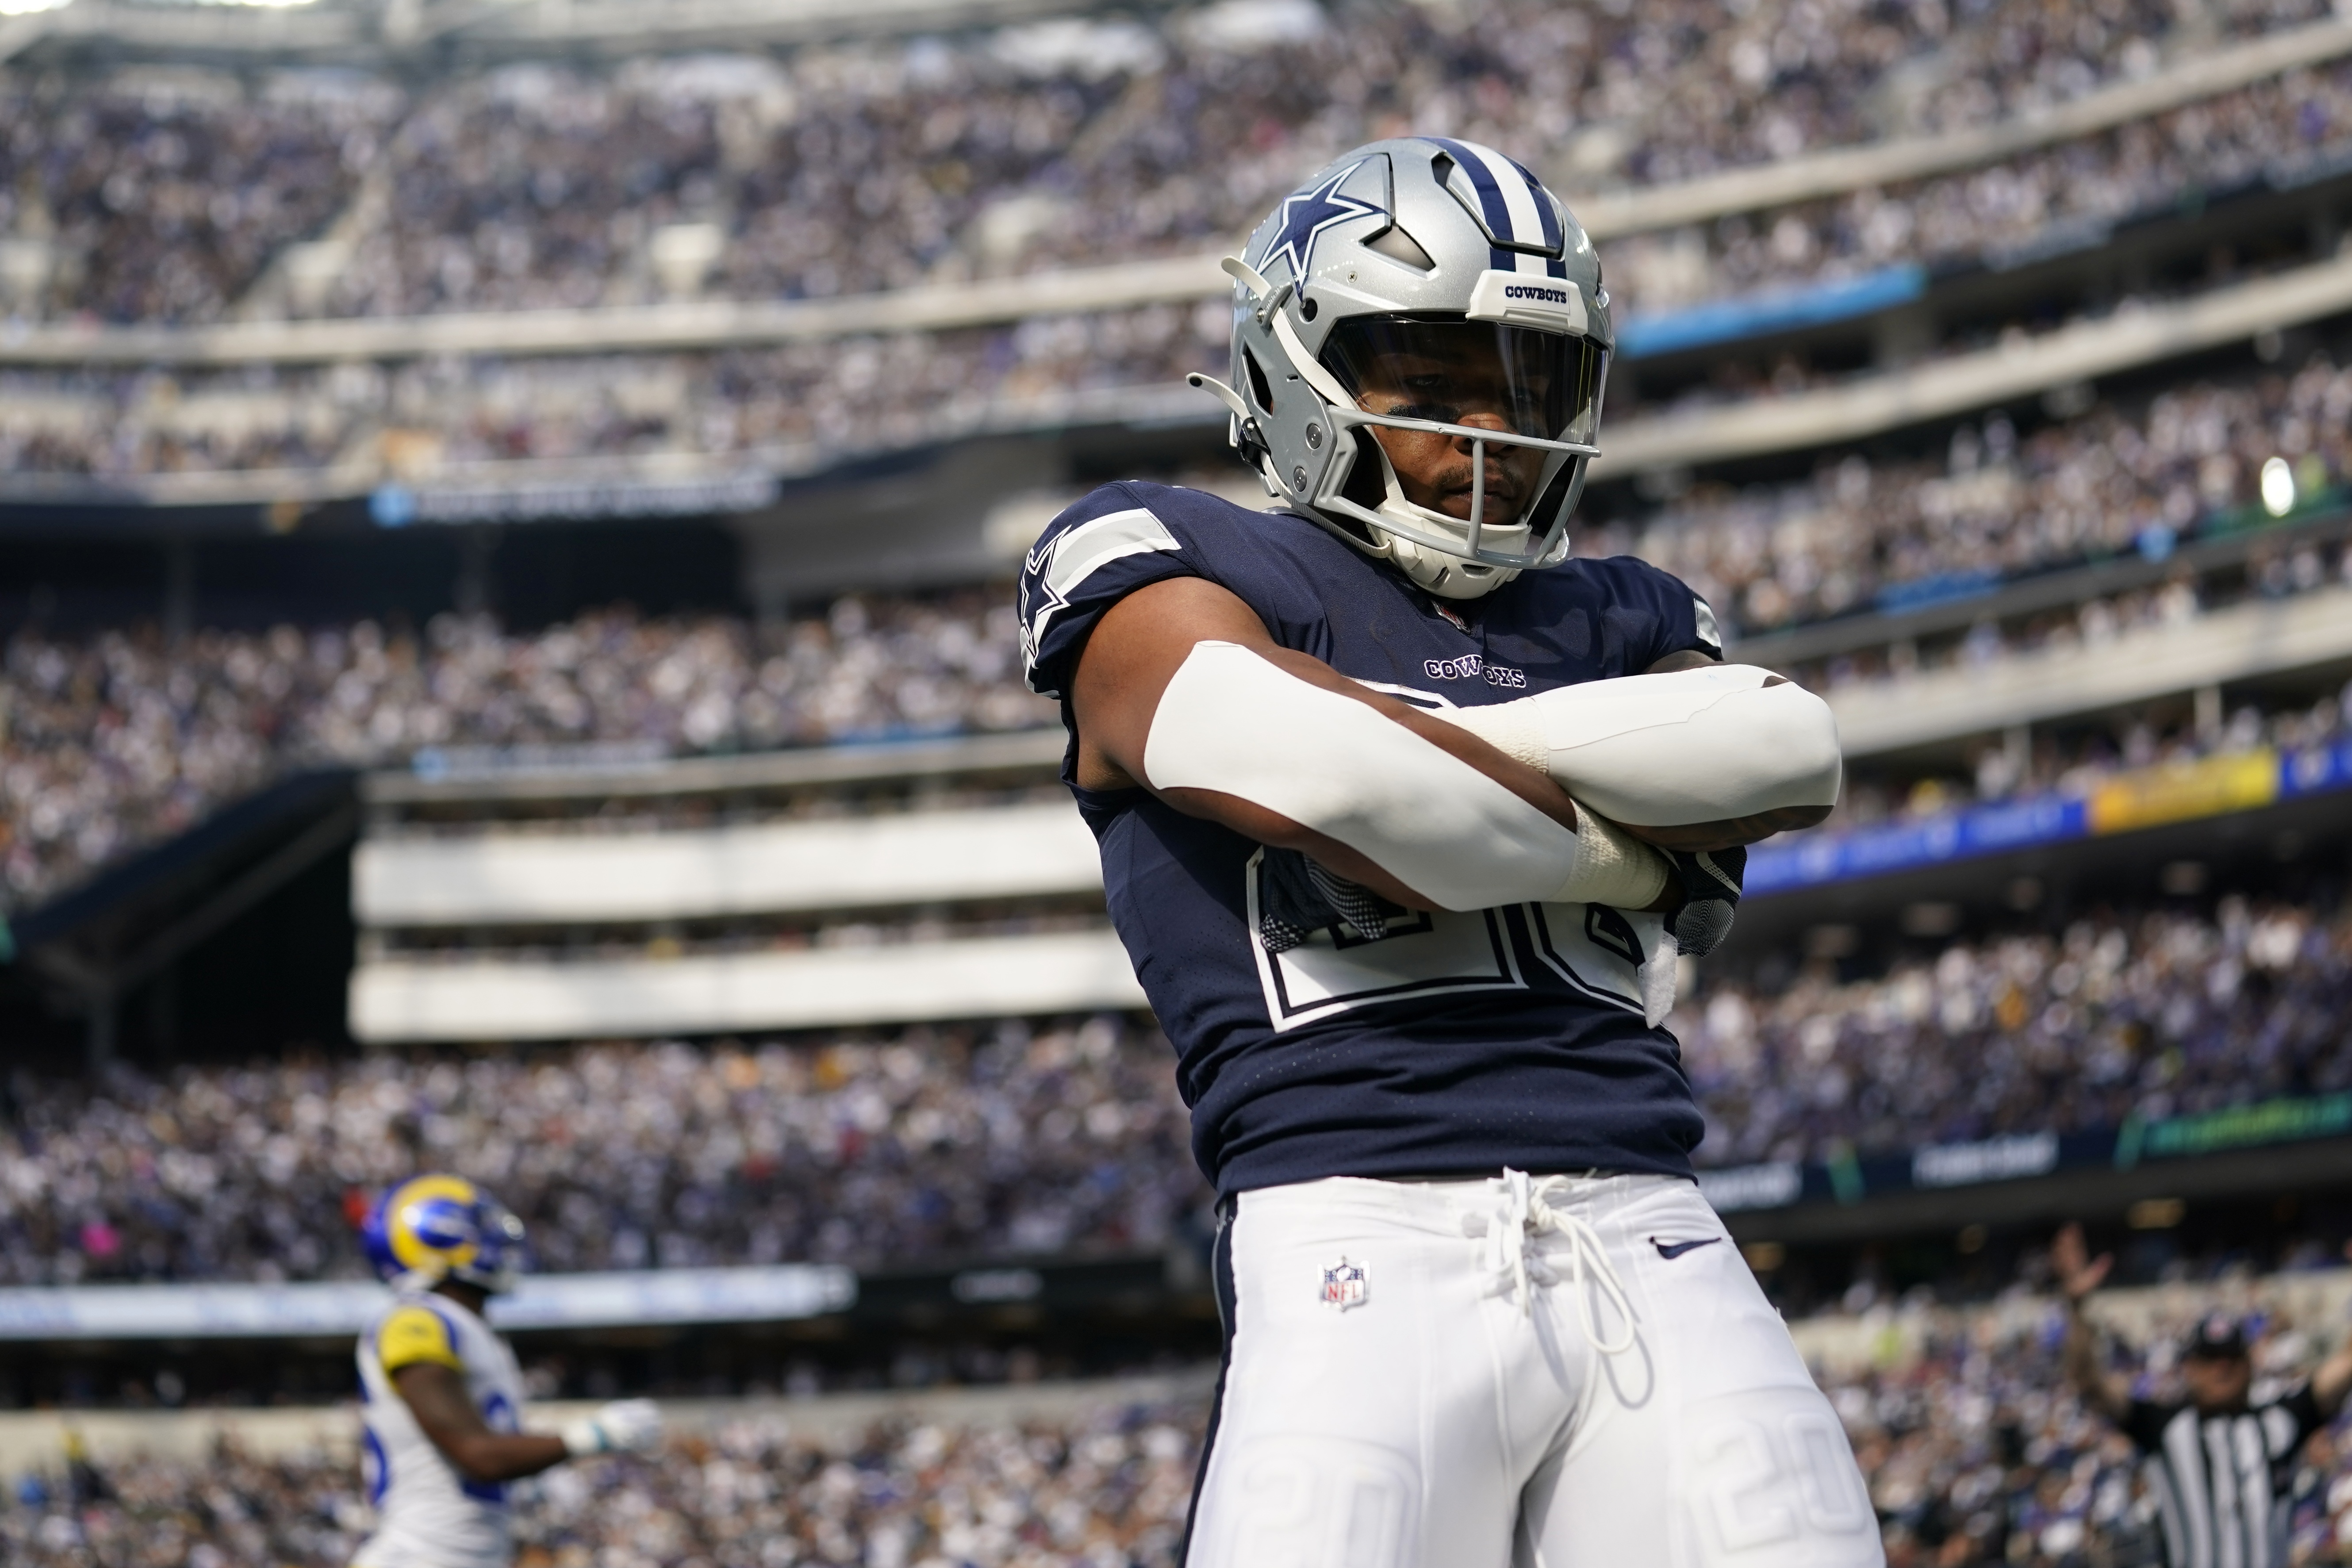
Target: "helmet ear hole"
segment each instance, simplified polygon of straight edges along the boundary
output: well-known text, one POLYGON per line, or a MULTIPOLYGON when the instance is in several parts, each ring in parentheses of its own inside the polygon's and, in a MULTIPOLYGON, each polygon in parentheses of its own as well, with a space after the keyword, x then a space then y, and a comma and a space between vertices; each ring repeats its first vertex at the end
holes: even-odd
POLYGON ((1268 380, 1255 355, 1247 346, 1244 346, 1242 352, 1248 390, 1253 403, 1260 410, 1269 416, 1273 413, 1273 396, 1268 380))

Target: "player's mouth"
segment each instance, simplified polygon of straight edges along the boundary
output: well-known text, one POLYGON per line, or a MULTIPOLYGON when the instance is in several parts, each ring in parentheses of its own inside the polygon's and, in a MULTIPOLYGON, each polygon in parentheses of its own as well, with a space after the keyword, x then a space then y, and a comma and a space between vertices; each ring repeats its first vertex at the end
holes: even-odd
MULTIPOLYGON (((1485 464, 1486 524, 1501 525, 1516 521, 1524 492, 1520 476, 1498 458, 1490 457, 1485 464)), ((1465 462, 1457 469, 1449 470, 1437 485, 1439 498, 1436 509, 1449 516, 1467 521, 1471 512, 1474 487, 1469 465, 1465 462)))

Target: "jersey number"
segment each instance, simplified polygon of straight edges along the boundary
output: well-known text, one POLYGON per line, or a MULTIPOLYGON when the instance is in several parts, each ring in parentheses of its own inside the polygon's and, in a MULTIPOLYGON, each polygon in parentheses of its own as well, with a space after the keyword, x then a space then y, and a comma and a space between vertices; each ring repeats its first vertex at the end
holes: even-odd
POLYGON ((1259 938, 1263 848, 1245 864, 1247 925, 1273 1027, 1276 1033, 1369 1005, 1468 991, 1525 989, 1526 984, 1499 910, 1401 915, 1391 920, 1383 940, 1366 942, 1329 928, 1313 932, 1298 947, 1271 954, 1259 938))

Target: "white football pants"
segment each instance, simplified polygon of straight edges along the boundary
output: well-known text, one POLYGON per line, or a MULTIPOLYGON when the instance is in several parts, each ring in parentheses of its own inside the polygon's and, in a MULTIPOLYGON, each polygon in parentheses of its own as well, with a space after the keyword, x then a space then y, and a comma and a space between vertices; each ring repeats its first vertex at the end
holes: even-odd
POLYGON ((1842 1427, 1717 1215, 1689 1181, 1653 1176, 1536 1177, 1508 1172, 1499 1180, 1398 1182, 1342 1178, 1244 1193, 1218 1239, 1216 1268, 1228 1334, 1226 1367, 1201 1478, 1185 1568, 1884 1568, 1874 1514, 1842 1427))

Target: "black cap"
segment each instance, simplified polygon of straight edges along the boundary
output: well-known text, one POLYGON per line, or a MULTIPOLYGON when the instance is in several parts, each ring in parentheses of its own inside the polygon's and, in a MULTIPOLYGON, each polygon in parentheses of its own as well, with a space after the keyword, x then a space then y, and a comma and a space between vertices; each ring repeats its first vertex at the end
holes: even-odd
POLYGON ((2217 1312, 2201 1319, 2187 1337, 2183 1352, 2185 1356, 2218 1359, 2244 1357, 2247 1353, 2247 1342, 2243 1326, 2239 1320, 2228 1314, 2217 1312))

